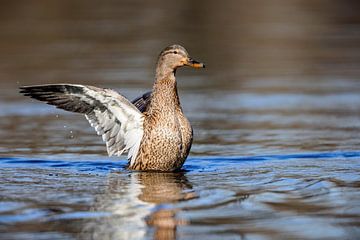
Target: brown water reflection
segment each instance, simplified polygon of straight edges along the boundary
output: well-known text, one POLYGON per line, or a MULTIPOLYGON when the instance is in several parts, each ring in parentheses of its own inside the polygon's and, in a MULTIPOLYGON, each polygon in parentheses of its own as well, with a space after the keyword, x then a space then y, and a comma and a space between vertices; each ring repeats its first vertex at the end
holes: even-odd
POLYGON ((182 225, 186 225, 187 221, 176 217, 177 212, 182 209, 175 208, 170 205, 189 200, 194 199, 198 197, 195 192, 191 191, 192 186, 187 179, 184 173, 166 173, 162 174, 147 172, 143 173, 139 172, 131 175, 128 184, 124 184, 124 176, 120 173, 113 174, 109 176, 108 188, 105 194, 98 196, 93 210, 100 212, 112 212, 112 217, 93 222, 89 222, 82 234, 82 238, 100 238, 104 239, 125 238, 144 238, 146 235, 151 236, 155 239, 175 239, 177 227, 182 225), (124 219, 116 216, 127 216, 126 221, 126 227, 123 223, 124 219), (110 231, 108 226, 114 226, 110 231), (153 230, 148 231, 148 227, 153 230))
MULTIPOLYGON (((104 194, 98 195, 91 211, 111 213, 110 217, 95 219, 86 223, 81 234, 81 238, 88 239, 126 239, 145 238, 150 237, 154 239, 175 239, 184 233, 176 231, 179 227, 183 227, 193 224, 181 216, 183 212, 194 212, 196 217, 196 211, 202 211, 227 206, 232 203, 240 204, 240 202, 248 198, 248 193, 240 192, 230 197, 225 195, 216 197, 217 191, 212 191, 215 198, 211 200, 211 195, 200 198, 192 186, 185 173, 166 173, 138 172, 130 175, 126 175, 122 173, 114 173, 109 175, 107 188, 104 194)), ((225 219, 217 219, 218 224, 224 224, 230 221, 225 219)), ((258 229, 248 230, 258 232, 258 229)), ((246 230, 244 234, 249 233, 246 230)))
MULTIPOLYGON (((145 173, 140 176, 140 181, 143 185, 142 193, 138 198, 144 201, 158 204, 175 203, 179 201, 186 201, 197 197, 195 192, 183 191, 192 188, 184 174, 168 175, 170 174, 162 175, 151 173, 145 173)), ((176 217, 177 209, 160 209, 147 216, 146 222, 148 226, 154 228, 153 239, 176 239, 176 231, 178 226, 188 224, 186 220, 178 219, 176 217)))
POLYGON ((43 0, 39 1, 1 1, 0 14, 0 239, 149 239, 153 238, 164 239, 356 239, 359 234, 359 212, 360 78, 360 9, 359 1, 284 1, 247 0, 215 1, 122 1, 43 0), (21 96, 18 92, 19 85, 67 82, 114 88, 131 99, 151 88, 157 55, 162 48, 173 43, 183 44, 192 56, 206 63, 207 68, 201 72, 182 69, 177 73, 180 98, 185 112, 194 127, 194 143, 183 173, 167 174, 128 172, 124 171, 125 161, 107 158, 104 145, 82 116, 63 112, 21 96))

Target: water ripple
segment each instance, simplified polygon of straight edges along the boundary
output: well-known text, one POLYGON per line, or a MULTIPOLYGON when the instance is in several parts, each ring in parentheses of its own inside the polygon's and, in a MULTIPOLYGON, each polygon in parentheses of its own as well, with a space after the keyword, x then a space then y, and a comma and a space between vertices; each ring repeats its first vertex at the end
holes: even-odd
MULTIPOLYGON (((346 152, 336 151, 334 152, 304 153, 293 154, 275 155, 244 156, 212 156, 190 157, 188 159, 184 166, 185 171, 197 171, 201 172, 208 171, 215 171, 232 166, 231 164, 243 164, 262 161, 287 160, 316 159, 352 159, 360 158, 360 151, 350 151, 346 152)), ((0 160, 0 166, 4 168, 9 167, 28 167, 41 168, 45 167, 52 168, 62 168, 93 172, 105 172, 113 170, 120 170, 126 168, 126 163, 125 159, 112 161, 102 159, 94 160, 78 160, 74 161, 68 160, 58 160, 36 159, 19 158, 13 157, 2 157, 0 160)))

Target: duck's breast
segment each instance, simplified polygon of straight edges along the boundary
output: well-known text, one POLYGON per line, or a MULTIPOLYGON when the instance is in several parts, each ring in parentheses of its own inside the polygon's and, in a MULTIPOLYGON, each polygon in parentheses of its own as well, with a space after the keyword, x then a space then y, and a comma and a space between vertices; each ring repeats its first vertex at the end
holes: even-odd
POLYGON ((168 171, 177 169, 182 167, 183 161, 183 148, 184 148, 182 136, 182 128, 175 114, 171 119, 162 120, 147 118, 144 122, 144 133, 136 163, 131 168, 139 170, 157 170, 168 171))

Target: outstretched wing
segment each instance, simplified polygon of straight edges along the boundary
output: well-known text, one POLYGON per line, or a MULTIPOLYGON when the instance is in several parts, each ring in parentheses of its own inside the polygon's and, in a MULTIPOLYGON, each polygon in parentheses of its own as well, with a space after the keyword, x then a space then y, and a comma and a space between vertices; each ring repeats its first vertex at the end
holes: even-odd
POLYGON ((115 155, 119 156, 124 152, 128 151, 128 158, 134 161, 138 151, 143 134, 143 114, 131 103, 127 99, 111 89, 104 89, 91 86, 67 84, 52 84, 48 85, 38 85, 21 87, 21 92, 25 95, 65 110, 84 114, 90 123, 95 129, 98 135, 102 135, 103 140, 106 142, 107 149, 109 156, 115 155))

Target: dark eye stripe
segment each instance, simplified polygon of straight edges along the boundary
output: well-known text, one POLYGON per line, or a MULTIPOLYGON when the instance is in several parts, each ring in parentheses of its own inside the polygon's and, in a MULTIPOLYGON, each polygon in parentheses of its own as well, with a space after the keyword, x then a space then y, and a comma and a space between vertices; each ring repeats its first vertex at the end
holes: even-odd
POLYGON ((172 50, 169 50, 164 52, 160 55, 163 56, 164 56, 168 54, 179 54, 185 57, 186 57, 186 54, 182 53, 184 52, 179 52, 175 50, 176 51, 172 50))

